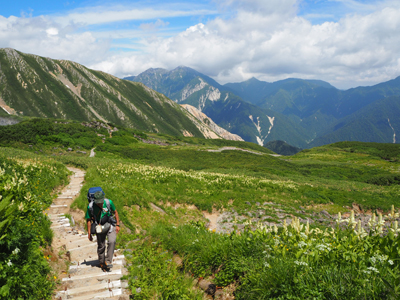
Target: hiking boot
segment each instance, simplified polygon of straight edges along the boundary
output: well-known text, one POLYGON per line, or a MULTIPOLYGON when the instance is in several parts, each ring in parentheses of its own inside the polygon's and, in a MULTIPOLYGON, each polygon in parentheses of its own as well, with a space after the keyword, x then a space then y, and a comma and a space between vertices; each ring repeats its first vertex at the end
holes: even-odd
POLYGON ((100 263, 100 267, 103 271, 104 272, 108 272, 109 270, 109 268, 106 263, 100 263))
POLYGON ((111 269, 112 267, 113 269, 113 264, 110 264, 106 263, 107 268, 111 269))

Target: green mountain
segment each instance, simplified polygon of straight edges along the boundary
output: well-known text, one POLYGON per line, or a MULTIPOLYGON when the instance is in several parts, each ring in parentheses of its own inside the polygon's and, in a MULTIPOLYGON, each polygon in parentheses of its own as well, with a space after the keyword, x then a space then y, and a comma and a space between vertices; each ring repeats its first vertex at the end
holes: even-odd
POLYGON ((301 151, 303 149, 296 147, 292 146, 283 141, 277 140, 273 141, 271 141, 266 143, 264 146, 265 147, 270 150, 278 154, 288 156, 293 155, 301 151))
POLYGON ((400 115, 400 96, 392 96, 374 102, 357 111, 357 112, 347 117, 341 119, 331 126, 324 134, 313 141, 309 146, 313 147, 341 141, 357 141, 368 142, 391 143, 399 143, 400 123, 399 115, 400 115))
POLYGON ((47 117, 85 121, 90 121, 98 119, 113 124, 151 132, 157 132, 175 135, 183 135, 203 137, 203 133, 199 130, 197 122, 187 111, 164 95, 153 91, 143 84, 120 79, 103 72, 91 70, 79 64, 64 60, 56 60, 23 53, 8 48, 0 50, 0 116, 13 115, 36 117, 47 117))
MULTIPOLYGON (((225 85, 233 90, 245 100, 250 102, 262 108, 267 108, 281 113, 306 130, 315 138, 325 134, 333 126, 343 118, 353 114, 370 104, 383 98, 398 95, 400 96, 400 77, 371 87, 359 87, 343 91, 337 89, 324 81, 314 80, 290 79, 283 80, 272 83, 260 81, 253 79, 240 83, 230 83, 225 85)), ((368 141, 361 135, 355 133, 353 139, 368 141)))
POLYGON ((386 107, 393 107, 393 111, 397 111, 396 99, 390 96, 400 96, 400 77, 371 87, 360 87, 342 91, 323 81, 317 80, 287 79, 271 83, 260 81, 254 78, 240 83, 229 83, 222 86, 210 78, 190 68, 180 67, 171 71, 161 69, 151 69, 133 78, 167 95, 177 102, 189 104, 197 108, 208 116, 220 126, 240 136, 245 140, 263 145, 269 141, 280 140, 297 147, 304 148, 346 140, 370 142, 393 142, 393 133, 398 127, 392 112, 388 116, 386 107), (368 106, 376 103, 374 107, 378 113, 375 116, 368 106), (387 123, 390 118, 393 129, 387 123), (380 103, 386 103, 382 108, 380 103), (383 99, 387 101, 379 102, 383 99))
POLYGON ((333 86, 326 82, 318 80, 309 80, 297 79, 291 78, 271 83, 259 80, 254 77, 246 81, 238 83, 228 83, 224 85, 234 91, 234 92, 245 100, 253 104, 257 105, 261 105, 265 98, 269 97, 276 94, 281 90, 287 91, 293 94, 297 92, 297 90, 302 90, 303 92, 309 88, 314 89, 318 87, 330 88, 334 88, 333 86))
POLYGON ((192 69, 185 67, 179 67, 171 71, 163 69, 150 69, 142 73, 137 76, 124 78, 127 79, 141 82, 162 93, 179 103, 192 105, 212 119, 218 125, 232 133, 240 136, 246 141, 254 142, 262 146, 266 142, 277 139, 283 139, 289 143, 303 148, 312 137, 302 128, 297 125, 282 114, 269 109, 262 109, 252 104, 245 101, 232 92, 231 88, 220 85, 214 80, 192 69))

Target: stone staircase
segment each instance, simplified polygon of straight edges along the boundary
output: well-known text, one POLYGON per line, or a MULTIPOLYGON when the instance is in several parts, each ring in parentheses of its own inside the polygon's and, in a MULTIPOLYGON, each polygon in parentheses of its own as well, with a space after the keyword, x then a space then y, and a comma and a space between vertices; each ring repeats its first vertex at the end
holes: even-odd
POLYGON ((75 222, 64 216, 69 212, 69 208, 74 199, 78 196, 84 180, 85 172, 77 168, 67 168, 74 173, 70 179, 70 183, 53 203, 47 212, 52 222, 51 228, 54 230, 54 244, 59 246, 65 253, 71 262, 68 271, 61 279, 62 283, 60 290, 57 292, 53 299, 59 300, 72 299, 77 300, 96 299, 125 300, 129 299, 128 285, 126 281, 122 281, 121 277, 126 274, 124 255, 119 254, 119 250, 115 250, 113 260, 113 268, 108 272, 103 272, 99 266, 97 255, 97 244, 95 235, 91 243, 86 234, 70 225, 75 222))

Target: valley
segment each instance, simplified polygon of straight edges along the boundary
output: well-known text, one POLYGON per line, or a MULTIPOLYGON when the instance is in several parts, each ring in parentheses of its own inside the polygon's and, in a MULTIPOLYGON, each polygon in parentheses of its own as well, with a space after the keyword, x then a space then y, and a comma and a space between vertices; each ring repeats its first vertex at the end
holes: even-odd
POLYGON ((143 82, 123 80, 69 61, 57 60, 26 54, 10 49, 0 49, 0 125, 0 248, 0 299, 73 299, 91 299, 95 296, 111 299, 307 299, 311 296, 317 299, 395 299, 399 298, 399 221, 400 149, 396 137, 399 110, 398 79, 372 87, 340 91, 325 82, 314 80, 289 79, 273 83, 261 82, 255 79, 242 83, 221 85, 212 79, 190 68, 180 67, 172 71, 151 69, 134 78, 143 82), (83 216, 87 206, 86 192, 92 186, 101 186, 118 208, 121 226, 117 241, 116 271, 102 272, 90 250, 95 245, 85 239, 87 232, 83 216), (79 175, 79 187, 70 180, 70 169, 79 175), (76 199, 65 195, 72 190, 76 199), (88 279, 89 274, 99 279, 88 279))
POLYGON ((399 123, 392 126, 384 122, 388 119, 394 120, 394 116, 399 113, 400 77, 369 87, 359 87, 347 90, 339 90, 328 83, 320 80, 307 80, 291 78, 271 83, 262 81, 252 78, 246 81, 221 85, 209 77, 192 69, 182 66, 170 71, 163 69, 150 69, 136 76, 126 77, 125 79, 143 83, 179 103, 186 103, 196 107, 214 120, 218 125, 240 136, 245 140, 263 145, 269 141, 281 140, 295 147, 308 148, 346 140, 355 141, 393 143, 393 128, 399 128, 399 123), (272 118, 276 118, 276 124, 273 130, 274 124, 272 118), (246 118, 254 118, 250 123, 246 118))
MULTIPOLYGON (((13 211, 24 217, 23 227, 27 221, 40 224, 34 230, 45 254, 40 261, 44 267, 50 254, 53 266, 69 263, 62 247, 51 245, 50 222, 44 214, 55 196, 53 187, 66 185, 68 171, 65 166, 72 166, 85 172, 80 194, 64 214, 74 216, 73 231, 86 232, 82 217, 87 206, 86 191, 93 186, 102 186, 107 196, 114 201, 123 226, 116 242, 126 262, 127 291, 136 299, 172 298, 181 299, 251 299, 289 297, 305 298, 311 293, 323 299, 361 299, 366 296, 396 299, 399 293, 392 287, 398 284, 398 269, 394 263, 399 258, 398 235, 398 199, 400 146, 393 144, 344 142, 303 150, 293 156, 277 156, 267 148, 248 142, 167 135, 141 131, 119 126, 108 132, 109 125, 100 121, 90 126, 72 120, 38 119, 24 119, 17 124, 0 127, 0 165, 2 200, 0 224, 5 224, 0 245, 6 250, 1 257, 5 274, 21 269, 32 254, 28 251, 17 259, 15 249, 23 249, 23 237, 12 239, 14 219, 9 219, 13 211), (96 155, 89 157, 93 147, 96 155), (22 184, 23 173, 27 182, 22 184)), ((65 289, 61 282, 72 273, 62 272, 66 268, 47 269, 38 280, 49 278, 47 298, 65 289)), ((0 290, 2 296, 30 294, 29 285, 18 291, 8 277, 0 277, 2 285, 9 288, 0 290)), ((20 279, 26 283, 32 279, 28 276, 20 279)))

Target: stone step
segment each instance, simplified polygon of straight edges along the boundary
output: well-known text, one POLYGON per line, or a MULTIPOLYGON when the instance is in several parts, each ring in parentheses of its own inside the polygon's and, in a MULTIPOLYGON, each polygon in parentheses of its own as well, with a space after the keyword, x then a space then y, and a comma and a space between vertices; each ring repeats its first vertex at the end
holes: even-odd
POLYGON ((93 243, 88 240, 87 236, 76 239, 66 239, 69 241, 66 244, 67 247, 71 248, 75 248, 79 246, 80 247, 85 246, 90 244, 91 245, 93 243))
POLYGON ((93 241, 91 242, 88 240, 87 235, 69 235, 64 238, 66 241, 66 245, 69 246, 73 246, 73 248, 76 248, 76 246, 72 245, 80 242, 83 244, 91 244, 96 242, 97 241, 97 237, 95 236, 93 236, 93 241))
MULTIPOLYGON (((69 270, 76 270, 87 269, 100 266, 99 265, 99 261, 97 260, 91 260, 93 261, 88 261, 78 265, 71 265, 69 268, 69 270)), ((121 260, 123 259, 117 260, 113 259, 113 266, 123 266, 124 264, 124 260, 121 260)))
MULTIPOLYGON (((98 265, 98 261, 97 259, 93 260, 94 259, 88 260, 90 259, 86 259, 82 260, 79 260, 79 265, 91 265, 96 266, 98 265)), ((124 260, 124 255, 118 255, 113 257, 113 261, 116 260, 124 260)), ((76 265, 71 265, 70 268, 75 268, 78 266, 76 265)))
POLYGON ((59 213, 61 214, 48 214, 49 218, 53 218, 51 217, 58 218, 64 216, 64 213, 59 213))
POLYGON ((69 251, 73 251, 80 250, 84 248, 92 247, 96 246, 97 248, 97 243, 91 242, 92 243, 83 246, 77 247, 70 249, 69 250, 69 251))
POLYGON ((67 289, 64 291, 59 292, 59 294, 63 294, 69 296, 77 295, 78 296, 82 295, 86 293, 91 293, 92 298, 93 296, 93 292, 100 292, 103 290, 109 291, 109 289, 114 289, 123 287, 127 287, 129 285, 125 282, 120 281, 122 280, 118 280, 114 281, 111 281, 90 286, 86 286, 69 289, 67 289))
POLYGON ((54 225, 59 225, 66 224, 68 223, 69 225, 69 219, 65 218, 67 219, 62 218, 64 219, 54 219, 50 220, 53 226, 54 225))
POLYGON ((69 208, 67 207, 51 207, 50 210, 52 213, 63 214, 67 213, 69 212, 69 208))
POLYGON ((64 217, 60 217, 56 219, 53 219, 52 222, 54 224, 66 223, 67 222, 69 223, 70 220, 68 218, 64 217))
POLYGON ((79 275, 67 277, 62 279, 62 281, 78 281, 86 279, 102 277, 117 275, 119 276, 120 274, 122 277, 122 269, 113 270, 110 272, 104 272, 99 268, 95 268, 98 269, 96 272, 88 274, 83 275, 79 275))
MULTIPOLYGON (((112 279, 111 276, 115 278, 116 274, 111 273, 116 272, 123 271, 123 264, 113 264, 113 268, 111 268, 106 272, 101 269, 98 260, 94 260, 89 262, 94 264, 92 265, 83 265, 82 269, 80 264, 78 268, 72 268, 68 270, 68 277, 81 276, 85 276, 80 280, 71 282, 69 288, 82 286, 82 282, 85 280, 89 281, 93 284, 97 284, 99 281, 112 279), (96 276, 104 273, 110 274, 111 278, 106 276, 107 275, 102 275, 99 277, 96 276)), ((74 266, 78 266, 75 263, 74 266)), ((119 279, 118 275, 116 279, 119 279)), ((97 254, 96 257, 97 259, 97 254)))
POLYGON ((71 227, 69 223, 65 223, 67 224, 54 225, 50 225, 52 226, 49 228, 54 229, 62 228, 71 227))
POLYGON ((109 299, 109 297, 113 297, 122 295, 123 293, 123 289, 119 288, 115 289, 111 289, 111 291, 107 291, 94 294, 90 294, 76 297, 70 299, 79 300, 84 300, 100 298, 105 298, 109 299))
POLYGON ((69 207, 67 205, 51 205, 50 208, 60 208, 69 207))
POLYGON ((93 245, 91 244, 96 244, 97 246, 97 238, 98 237, 94 236, 92 242, 88 240, 87 236, 85 234, 84 236, 77 238, 72 238, 67 237, 66 240, 67 240, 66 245, 67 247, 72 249, 89 247, 93 245))

